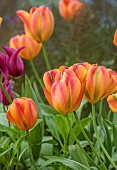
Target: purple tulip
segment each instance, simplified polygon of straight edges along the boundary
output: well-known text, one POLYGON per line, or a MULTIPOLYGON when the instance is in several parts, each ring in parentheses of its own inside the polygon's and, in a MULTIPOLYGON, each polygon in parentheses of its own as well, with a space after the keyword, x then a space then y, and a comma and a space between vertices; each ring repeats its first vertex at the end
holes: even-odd
POLYGON ((0 53, 0 74, 2 74, 7 80, 8 76, 8 69, 6 64, 7 60, 7 57, 2 53, 0 53))
MULTIPOLYGON (((14 96, 12 90, 12 88, 13 82, 9 81, 7 79, 2 83, 7 92, 12 100, 13 100, 14 96)), ((6 106, 10 104, 3 91, 2 90, 1 88, 0 91, 0 100, 3 104, 4 105, 6 106)))
POLYGON ((24 71, 24 65, 22 60, 18 55, 18 53, 25 47, 21 47, 16 50, 15 50, 12 48, 5 46, 4 47, 5 52, 6 50, 7 56, 6 64, 8 68, 8 74, 11 76, 16 78, 22 75, 24 71))

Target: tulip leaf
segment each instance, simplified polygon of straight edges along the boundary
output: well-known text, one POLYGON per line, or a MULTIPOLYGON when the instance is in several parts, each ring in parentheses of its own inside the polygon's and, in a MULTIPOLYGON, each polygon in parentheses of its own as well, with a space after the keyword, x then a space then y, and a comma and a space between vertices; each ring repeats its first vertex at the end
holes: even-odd
MULTIPOLYGON (((81 133, 81 129, 79 124, 76 124, 73 128, 73 130, 76 136, 77 136, 81 133)), ((81 123, 83 128, 87 126, 90 122, 90 119, 92 118, 88 117, 83 119, 82 118, 81 123)), ((72 144, 74 142, 74 138, 72 134, 73 133, 70 133, 69 142, 69 144, 72 144)))
POLYGON ((25 96, 29 98, 32 98, 34 101, 38 109, 40 119, 41 117, 42 119, 41 109, 40 111, 39 103, 37 99, 36 95, 31 85, 31 83, 27 75, 25 75, 25 96))
POLYGON ((41 111, 42 115, 47 116, 51 114, 55 115, 59 113, 53 108, 49 105, 43 103, 39 103, 39 104, 41 111))
POLYGON ((61 134, 64 141, 64 145, 66 143, 67 144, 68 137, 69 133, 69 127, 68 123, 66 119, 63 115, 57 115, 53 118, 55 118, 55 121, 58 129, 60 133, 61 134))
POLYGON ((6 117, 6 113, 0 113, 0 124, 3 125, 8 126, 9 124, 8 123, 8 119, 6 117))
POLYGON ((56 123, 53 115, 49 115, 51 116, 46 116, 45 119, 47 125, 49 129, 52 134, 59 142, 60 144, 61 142, 60 135, 56 125, 56 123))
POLYGON ((69 148, 69 152, 72 160, 76 161, 86 166, 87 167, 89 167, 89 165, 85 155, 80 148, 76 145, 70 145, 69 148))
POLYGON ((39 156, 41 148, 42 141, 44 133, 44 126, 43 119, 38 119, 35 126, 34 125, 33 129, 30 130, 30 138, 32 147, 32 151, 33 153, 34 159, 37 159, 39 156))
POLYGON ((67 159, 63 157, 52 156, 47 156, 46 158, 50 160, 48 160, 41 165, 40 170, 42 170, 47 166, 55 162, 57 162, 61 163, 67 167, 68 167, 74 170, 90 170, 90 168, 88 168, 80 163, 73 160, 67 159))
POLYGON ((117 128, 113 123, 113 136, 114 144, 117 151, 117 128))

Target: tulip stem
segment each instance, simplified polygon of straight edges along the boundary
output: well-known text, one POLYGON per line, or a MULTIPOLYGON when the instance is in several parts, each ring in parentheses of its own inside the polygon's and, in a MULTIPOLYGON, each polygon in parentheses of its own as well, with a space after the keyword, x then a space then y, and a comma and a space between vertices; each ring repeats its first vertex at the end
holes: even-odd
POLYGON ((90 140, 82 126, 81 122, 78 118, 76 111, 74 111, 74 115, 76 120, 80 127, 83 134, 85 138, 88 142, 92 150, 95 154, 99 160, 103 167, 103 169, 107 170, 107 169, 101 159, 97 152, 93 146, 90 140))
POLYGON ((30 131, 26 130, 28 143, 29 146, 30 158, 35 170, 37 170, 37 169, 33 155, 31 145, 29 132, 30 131))
POLYGON ((1 88, 3 92, 10 104, 12 103, 12 99, 10 97, 8 93, 0 81, 0 88, 1 88))
POLYGON ((34 64, 32 60, 28 60, 30 61, 30 64, 34 73, 36 78, 40 85, 43 90, 44 86, 41 79, 40 78, 38 74, 34 64))
POLYGON ((44 44, 42 44, 42 48, 43 54, 45 60, 46 66, 48 70, 51 70, 51 67, 48 59, 47 54, 46 48, 44 44))
POLYGON ((100 139, 97 128, 96 120, 95 113, 95 104, 92 104, 92 112, 93 124, 96 137, 98 142, 104 153, 108 159, 115 169, 116 170, 117 170, 117 165, 115 164, 110 156, 106 150, 101 140, 100 139))
POLYGON ((77 144, 81 150, 86 156, 89 160, 91 162, 100 170, 101 170, 101 169, 90 157, 86 152, 81 145, 74 132, 71 125, 68 115, 66 115, 67 120, 71 133, 72 133, 77 144))

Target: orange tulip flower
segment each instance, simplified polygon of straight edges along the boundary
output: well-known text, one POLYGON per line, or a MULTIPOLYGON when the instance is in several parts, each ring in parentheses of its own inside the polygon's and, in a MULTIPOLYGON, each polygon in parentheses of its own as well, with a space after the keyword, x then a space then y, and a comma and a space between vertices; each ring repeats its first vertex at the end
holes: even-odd
MULTIPOLYGON (((83 80, 81 81, 73 70, 64 66, 63 66, 58 69, 56 69, 49 71, 45 73, 43 78, 45 86, 44 91, 46 98, 51 106, 55 108, 58 112, 63 114, 67 114, 76 110, 79 106, 82 100, 82 99, 84 93, 85 85, 85 78, 81 78, 83 80)), ((79 74, 81 74, 84 76, 82 77, 86 77, 87 71, 85 70, 86 72, 82 74, 81 71, 79 69, 79 74)), ((82 71, 84 71, 83 68, 82 71)))
POLYGON ((109 95, 107 99, 107 101, 111 110, 114 112, 117 112, 117 93, 111 95, 109 95))
POLYGON ((53 32, 54 28, 54 17, 51 11, 48 7, 44 6, 37 7, 35 7, 31 8, 30 13, 26 12, 28 11, 20 10, 16 12, 20 19, 24 22, 24 26, 25 32, 27 36, 34 39, 38 42, 45 43, 43 42, 47 41, 53 32))
POLYGON ((0 26, 2 22, 2 18, 0 16, 0 26))
POLYGON ((22 46, 27 47, 25 48, 21 51, 20 51, 19 55, 20 57, 25 59, 28 60, 34 59, 38 54, 40 52, 42 45, 41 43, 38 43, 34 40, 28 37, 24 34, 20 35, 18 35, 14 37, 11 38, 9 43, 11 48, 17 49, 22 46))
POLYGON ((79 16, 83 11, 83 9, 88 5, 86 3, 78 1, 79 0, 59 0, 59 12, 62 17, 66 20, 70 21, 71 20, 76 16, 79 16))
POLYGON ((113 70, 109 69, 106 69, 106 68, 102 66, 93 65, 89 68, 86 79, 86 84, 84 98, 89 101, 89 102, 93 104, 113 93, 117 90, 117 72, 116 74, 113 70))
POLYGON ((34 126, 36 122, 38 117, 38 113, 36 105, 32 99, 31 98, 21 97, 22 98, 17 98, 13 100, 12 104, 10 105, 8 110, 6 116, 9 121, 16 126, 21 130, 28 130, 30 129, 34 126))
POLYGON ((116 47, 117 45, 117 28, 114 35, 113 43, 115 44, 116 47))

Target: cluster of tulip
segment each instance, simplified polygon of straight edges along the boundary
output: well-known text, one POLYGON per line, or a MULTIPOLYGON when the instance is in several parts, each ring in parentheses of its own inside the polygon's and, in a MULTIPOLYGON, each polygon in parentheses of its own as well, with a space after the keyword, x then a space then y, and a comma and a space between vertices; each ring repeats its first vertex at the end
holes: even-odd
MULTIPOLYGON (((24 25, 25 34, 15 36, 10 39, 10 47, 3 46, 6 54, 0 53, 0 70, 1 78, 0 101, 5 105, 10 105, 6 115, 9 121, 20 129, 23 130, 28 130, 32 128, 35 124, 38 118, 38 112, 37 107, 33 100, 29 98, 24 97, 13 99, 14 97, 12 89, 13 82, 9 79, 21 77, 24 71, 24 66, 23 62, 21 58, 28 60, 34 59, 40 51, 44 43, 49 39, 53 32, 54 28, 54 17, 51 11, 48 7, 44 6, 30 8, 30 13, 24 10, 20 10, 16 12, 20 19, 23 21, 24 25), (4 90, 6 91, 10 98, 14 102, 9 102, 4 90)), ((117 93, 115 93, 117 90, 117 73, 111 69, 106 68, 103 66, 98 66, 98 64, 89 64, 87 61, 82 63, 77 63, 69 67, 67 66, 60 66, 59 68, 47 71, 43 76, 44 88, 44 93, 47 100, 50 105, 56 110, 60 113, 66 115, 69 113, 74 112, 80 105, 83 98, 92 104, 94 104, 103 99, 107 97, 108 104, 113 112, 117 112, 117 93)), ((61 16, 66 20, 72 20, 75 16, 79 17, 81 13, 87 6, 87 4, 76 0, 59 0, 59 11, 61 16)), ((114 37, 114 44, 117 45, 117 30, 114 37)), ((0 18, 0 25, 2 21, 2 18, 0 18)))

